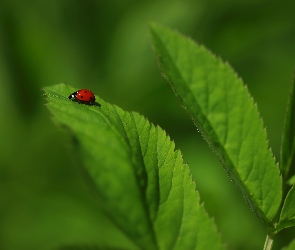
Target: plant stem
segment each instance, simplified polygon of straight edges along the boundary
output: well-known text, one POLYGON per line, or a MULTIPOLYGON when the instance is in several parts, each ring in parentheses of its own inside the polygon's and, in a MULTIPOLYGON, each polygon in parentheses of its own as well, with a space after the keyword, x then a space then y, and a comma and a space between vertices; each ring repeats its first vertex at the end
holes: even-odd
POLYGON ((271 250, 273 245, 273 236, 274 236, 273 234, 269 232, 266 237, 266 238, 263 250, 271 250))

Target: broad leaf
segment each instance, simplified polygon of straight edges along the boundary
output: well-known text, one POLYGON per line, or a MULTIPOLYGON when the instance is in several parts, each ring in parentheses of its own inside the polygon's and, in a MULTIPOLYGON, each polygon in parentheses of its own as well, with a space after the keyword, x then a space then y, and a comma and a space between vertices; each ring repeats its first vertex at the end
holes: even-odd
POLYGON ((174 149, 175 145, 160 127, 150 124, 143 116, 133 112, 126 112, 118 107, 107 103, 97 97, 101 107, 75 103, 66 98, 75 89, 63 84, 54 86, 45 88, 48 102, 47 106, 52 113, 55 121, 69 129, 74 136, 77 143, 77 150, 80 161, 89 177, 98 199, 108 215, 121 230, 141 249, 223 249, 219 235, 212 220, 208 216, 203 206, 199 204, 199 196, 195 189, 195 184, 192 180, 188 166, 183 163, 180 151, 174 149))
POLYGON ((290 93, 287 109, 285 117, 285 122, 284 126, 283 133, 281 148, 281 168, 283 176, 284 177, 288 178, 288 174, 290 169, 293 164, 294 166, 295 152, 295 96, 294 98, 295 92, 295 75, 293 81, 293 82, 290 93))
POLYGON ((266 133, 259 115, 257 108, 242 81, 235 73, 230 66, 214 56, 208 50, 176 32, 156 25, 151 25, 151 31, 154 45, 159 61, 162 72, 182 104, 204 137, 218 157, 221 163, 246 200, 257 215, 272 227, 271 221, 277 213, 281 199, 281 179, 279 169, 268 146, 266 133))

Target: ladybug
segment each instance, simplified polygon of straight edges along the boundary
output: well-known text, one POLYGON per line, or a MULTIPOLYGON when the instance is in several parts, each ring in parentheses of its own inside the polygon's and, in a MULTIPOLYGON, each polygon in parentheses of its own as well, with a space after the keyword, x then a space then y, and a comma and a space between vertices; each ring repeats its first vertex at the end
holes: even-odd
POLYGON ((93 93, 89 90, 85 89, 80 89, 71 94, 71 95, 67 98, 76 100, 80 103, 83 103, 93 105, 95 104, 95 97, 93 93))

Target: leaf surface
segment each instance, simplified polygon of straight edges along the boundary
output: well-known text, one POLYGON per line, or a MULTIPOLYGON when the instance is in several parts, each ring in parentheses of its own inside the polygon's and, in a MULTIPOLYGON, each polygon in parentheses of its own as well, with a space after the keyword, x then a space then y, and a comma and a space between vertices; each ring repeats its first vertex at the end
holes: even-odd
POLYGON ((280 217, 280 221, 278 226, 278 230, 280 230, 287 227, 295 226, 295 191, 294 184, 291 189, 289 191, 285 199, 281 213, 280 217))
POLYGON ((281 187, 282 183, 278 167, 268 146, 266 133, 259 115, 257 108, 243 83, 228 64, 223 62, 203 47, 178 33, 157 25, 151 24, 151 31, 156 54, 159 60, 161 70, 178 98, 218 158, 230 177, 239 189, 252 210, 270 226, 272 220, 276 214, 279 207, 282 195, 281 187))
POLYGON ((184 164, 180 151, 175 150, 175 145, 161 128, 150 123, 142 116, 134 112, 126 112, 114 105, 109 104, 96 96, 97 100, 102 106, 90 106, 69 101, 66 97, 75 90, 64 84, 45 88, 49 108, 56 122, 68 128, 74 136, 80 161, 96 193, 97 197, 107 214, 114 222, 134 243, 140 249, 224 249, 214 223, 208 216, 203 206, 199 202, 199 195, 195 189, 195 184, 192 180, 188 166, 184 164))
POLYGON ((295 250, 295 239, 293 239, 293 241, 287 246, 282 248, 282 250, 295 250))
POLYGON ((289 99, 286 112, 283 133, 281 148, 281 170, 283 175, 287 180, 289 177, 289 172, 291 168, 291 166, 294 166, 295 160, 295 96, 294 98, 295 92, 295 76, 294 76, 292 85, 291 87, 289 99))

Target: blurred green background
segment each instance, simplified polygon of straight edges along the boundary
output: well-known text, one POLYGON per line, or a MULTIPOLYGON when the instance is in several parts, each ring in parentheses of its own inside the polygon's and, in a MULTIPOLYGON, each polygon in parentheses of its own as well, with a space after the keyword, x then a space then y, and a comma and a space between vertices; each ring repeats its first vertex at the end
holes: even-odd
MULTIPOLYGON (((67 133, 53 124, 44 104, 41 87, 65 82, 77 88, 88 88, 108 102, 118 105, 126 110, 137 111, 166 130, 183 154, 184 160, 189 163, 201 197, 209 213, 214 219, 229 249, 262 249, 266 233, 263 224, 251 211, 181 107, 167 84, 161 76, 152 48, 147 24, 151 21, 171 27, 203 44, 214 53, 230 63, 244 80, 258 105, 268 132, 271 146, 278 160, 284 114, 295 65, 295 1, 253 0, 230 1, 204 0, 143 0, 77 1, 61 0, 42 1, 0 0, 0 84, 1 88, 0 109, 1 113, 0 188, 0 250, 52 249, 60 245, 73 244, 107 244, 132 248, 132 244, 100 211, 79 170, 77 161, 71 150, 70 137, 67 133)), ((294 230, 289 230, 283 235, 279 235, 275 250, 287 243, 295 235, 294 230)))

